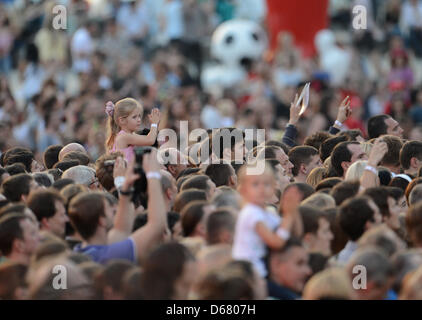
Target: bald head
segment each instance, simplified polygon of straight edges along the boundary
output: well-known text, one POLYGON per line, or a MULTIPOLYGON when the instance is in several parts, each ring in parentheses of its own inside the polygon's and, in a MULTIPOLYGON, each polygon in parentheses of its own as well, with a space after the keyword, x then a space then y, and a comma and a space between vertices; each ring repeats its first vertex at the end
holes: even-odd
POLYGON ((69 168, 62 174, 62 179, 69 178, 67 179, 71 179, 77 184, 81 184, 90 187, 95 181, 95 170, 87 166, 80 165, 69 168))
POLYGON ((77 143, 70 143, 68 144, 62 148, 59 154, 59 161, 63 160, 64 156, 69 153, 75 151, 81 152, 85 154, 87 154, 87 152, 83 146, 81 144, 77 143))

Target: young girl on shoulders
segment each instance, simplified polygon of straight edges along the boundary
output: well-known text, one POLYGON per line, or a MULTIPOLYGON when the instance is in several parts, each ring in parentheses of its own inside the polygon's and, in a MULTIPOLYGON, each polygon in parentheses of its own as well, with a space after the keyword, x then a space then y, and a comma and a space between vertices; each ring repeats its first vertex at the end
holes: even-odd
POLYGON ((126 161, 130 162, 134 157, 134 147, 141 146, 152 146, 156 140, 158 132, 158 126, 161 116, 159 109, 153 109, 149 117, 151 124, 151 130, 147 136, 136 134, 136 133, 140 128, 142 122, 143 108, 139 102, 132 98, 125 98, 118 101, 115 105, 109 101, 106 105, 106 112, 109 117, 108 122, 108 131, 106 143, 106 150, 109 152, 114 152, 119 151, 123 153, 126 161))

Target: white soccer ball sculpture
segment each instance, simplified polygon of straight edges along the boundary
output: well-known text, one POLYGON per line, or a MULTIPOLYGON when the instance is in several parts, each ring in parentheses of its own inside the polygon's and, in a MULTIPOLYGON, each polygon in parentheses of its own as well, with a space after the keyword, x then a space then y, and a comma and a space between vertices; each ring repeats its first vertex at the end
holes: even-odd
POLYGON ((201 76, 201 81, 204 88, 209 89, 217 87, 228 88, 245 79, 247 73, 245 67, 249 63, 260 59, 268 46, 268 39, 266 33, 257 23, 247 20, 236 19, 222 23, 214 32, 211 41, 211 55, 220 63, 205 68, 201 76))

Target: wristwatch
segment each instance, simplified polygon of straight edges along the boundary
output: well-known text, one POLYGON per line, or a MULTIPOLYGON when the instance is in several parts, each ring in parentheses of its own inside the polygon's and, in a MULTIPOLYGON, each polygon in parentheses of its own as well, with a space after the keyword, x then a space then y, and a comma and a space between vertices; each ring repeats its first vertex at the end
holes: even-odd
POLYGON ((134 193, 134 189, 133 187, 131 188, 130 189, 125 191, 120 188, 118 188, 118 191, 120 195, 126 196, 130 196, 134 193))

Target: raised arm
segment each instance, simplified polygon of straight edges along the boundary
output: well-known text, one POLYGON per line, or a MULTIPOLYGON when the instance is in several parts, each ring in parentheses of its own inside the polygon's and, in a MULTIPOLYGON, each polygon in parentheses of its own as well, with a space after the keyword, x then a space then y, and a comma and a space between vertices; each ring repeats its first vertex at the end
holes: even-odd
POLYGON ((378 174, 377 167, 380 162, 388 151, 388 147, 386 143, 381 139, 383 138, 378 138, 375 142, 371 150, 368 161, 363 174, 360 180, 360 184, 362 189, 366 189, 372 187, 377 187, 379 184, 378 174))
MULTIPOLYGON (((299 190, 295 187, 290 187, 283 195, 280 204, 280 208, 283 212, 283 217, 282 222, 278 229, 274 232, 267 227, 263 222, 258 222, 255 227, 255 230, 265 244, 272 249, 278 249, 283 247, 294 231, 294 225, 299 222, 300 217, 298 213, 298 209, 302 196, 299 190)), ((296 236, 300 236, 300 234, 295 234, 296 236)), ((301 226, 301 219, 300 224, 301 226)))
POLYGON ((136 134, 125 134, 121 136, 121 140, 122 144, 128 145, 141 146, 150 146, 154 144, 157 138, 158 132, 158 125, 161 118, 161 114, 159 110, 155 108, 152 111, 150 115, 148 115, 149 119, 151 123, 151 128, 149 134, 145 136, 136 134))
POLYGON ((329 128, 329 133, 334 135, 338 133, 341 129, 343 125, 343 124, 348 118, 351 114, 350 102, 350 98, 351 97, 347 96, 346 97, 341 103, 340 108, 339 106, 337 117, 335 122, 334 125, 329 128))
POLYGON ((282 142, 291 147, 292 147, 296 146, 296 142, 297 130, 296 126, 298 121, 299 121, 300 115, 301 106, 299 105, 298 107, 297 102, 299 98, 298 94, 296 94, 295 97, 294 102, 291 103, 289 121, 283 136, 282 138, 282 142))
POLYGON ((130 195, 128 193, 132 188, 134 183, 139 177, 139 175, 135 174, 133 170, 134 164, 131 162, 126 170, 125 166, 125 162, 121 157, 117 157, 114 167, 113 175, 118 185, 116 185, 120 193, 117 212, 114 218, 114 224, 112 229, 108 233, 108 243, 112 243, 122 241, 130 236, 132 232, 135 218, 135 209, 133 204, 130 200, 130 195), (121 186, 119 183, 119 178, 121 182, 121 186))
POLYGON ((165 203, 162 191, 160 173, 160 165, 157 159, 157 152, 154 148, 150 154, 145 154, 143 160, 143 168, 147 177, 148 185, 147 189, 148 195, 148 219, 146 225, 133 233, 132 237, 136 245, 136 249, 138 260, 141 264, 151 248, 155 245, 159 243, 167 229, 167 214, 165 206, 165 203))

